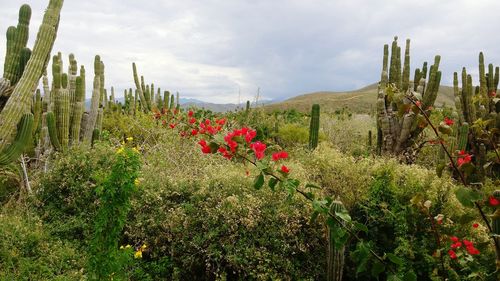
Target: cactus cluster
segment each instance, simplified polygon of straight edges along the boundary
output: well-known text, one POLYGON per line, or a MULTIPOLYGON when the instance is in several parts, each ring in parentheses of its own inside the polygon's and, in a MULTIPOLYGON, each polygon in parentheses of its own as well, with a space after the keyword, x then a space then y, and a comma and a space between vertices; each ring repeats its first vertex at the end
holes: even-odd
POLYGON ((389 63, 389 46, 384 44, 383 67, 381 77, 378 89, 377 106, 377 149, 380 153, 398 155, 409 152, 408 150, 412 147, 423 130, 427 125, 424 117, 418 108, 416 108, 408 97, 411 96, 416 100, 421 109, 428 112, 432 109, 438 93, 441 76, 439 69, 440 56, 436 56, 433 65, 427 71, 427 63, 424 63, 422 69, 416 69, 413 82, 410 79, 410 39, 406 40, 405 53, 403 65, 403 69, 401 69, 401 48, 397 43, 397 37, 395 37, 391 47, 390 66, 389 63))
MULTIPOLYGON (((335 228, 341 227, 337 221, 331 224, 333 225, 328 225, 328 240, 327 263, 327 281, 342 281, 344 264, 345 262, 345 241, 337 241, 340 240, 335 234, 335 228)), ((330 208, 330 213, 332 214, 343 213, 347 211, 341 201, 336 200, 331 203, 330 208)))
POLYGON ((7 29, 7 50, 5 60, 3 76, 0 80, 0 147, 2 164, 13 159, 21 153, 29 141, 34 130, 38 131, 41 113, 40 93, 34 94, 40 79, 46 68, 54 42, 56 37, 63 0, 50 0, 38 32, 32 51, 26 47, 29 33, 29 23, 31 16, 31 8, 27 5, 21 6, 19 13, 19 21, 17 27, 12 26, 7 29), (31 109, 35 112, 35 117, 30 113, 31 109))
POLYGON ((487 174, 494 175, 500 174, 500 158, 499 154, 500 136, 500 101, 497 94, 499 79, 499 67, 495 67, 490 63, 486 72, 483 52, 479 53, 479 85, 474 87, 472 77, 464 67, 461 73, 461 87, 459 87, 458 73, 454 72, 454 84, 455 106, 457 111, 456 118, 458 121, 456 137, 458 146, 454 150, 465 150, 474 155, 473 162, 476 168, 476 173, 482 177, 487 174))
POLYGON ((319 104, 315 104, 312 106, 311 115, 310 125, 309 132, 309 148, 310 150, 314 150, 317 146, 318 145, 319 133, 320 110, 320 108, 319 104))

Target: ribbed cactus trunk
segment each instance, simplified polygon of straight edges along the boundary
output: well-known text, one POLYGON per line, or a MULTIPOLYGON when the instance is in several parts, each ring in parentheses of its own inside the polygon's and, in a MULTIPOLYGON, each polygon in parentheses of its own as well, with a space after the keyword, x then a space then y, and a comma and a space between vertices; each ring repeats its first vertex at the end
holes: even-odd
POLYGON ((23 72, 24 65, 23 52, 25 57, 27 53, 30 49, 26 50, 26 46, 29 36, 29 24, 31 16, 31 9, 29 5, 25 4, 20 7, 19 14, 19 18, 17 28, 12 26, 8 28, 7 37, 7 52, 4 64, 4 78, 10 81, 11 85, 17 84, 23 72))
MULTIPOLYGON (((337 223, 335 223, 335 226, 328 226, 328 241, 327 264, 327 281, 342 281, 343 275, 343 271, 345 260, 345 245, 339 246, 334 233, 335 231, 334 227, 343 227, 337 223)), ((341 213, 346 211, 342 202, 336 200, 331 203, 330 208, 330 213, 332 214, 341 213)))
POLYGON ((132 64, 133 68, 133 72, 134 80, 136 87, 138 96, 139 96, 142 107, 145 112, 149 111, 151 109, 148 103, 144 94, 143 88, 141 86, 139 79, 135 62, 132 64))
MULTIPOLYGON (((410 40, 406 40, 405 55, 403 70, 401 72, 401 49, 397 44, 397 37, 395 37, 391 47, 391 55, 389 61, 389 45, 384 45, 383 64, 381 78, 378 89, 377 104, 377 150, 378 154, 386 154, 399 155, 404 154, 412 156, 412 153, 408 153, 415 141, 427 125, 424 117, 418 109, 417 110, 406 96, 410 94, 414 96, 419 102, 422 109, 430 113, 430 109, 434 104, 438 93, 441 76, 439 69, 440 57, 436 55, 434 63, 430 68, 429 80, 426 84, 427 66, 425 62, 422 70, 416 69, 413 84, 409 81, 410 71, 410 40)), ((413 158, 410 157, 405 160, 411 163, 413 158)))
POLYGON ((46 11, 36 39, 32 53, 30 58, 19 81, 16 85, 9 99, 0 113, 0 152, 13 141, 16 130, 16 126, 19 122, 22 116, 29 111, 31 104, 31 99, 48 61, 56 35, 59 21, 60 13, 63 4, 63 0, 51 0, 46 11))
POLYGON ((0 152, 0 166, 6 165, 12 162, 20 156, 31 138, 33 127, 34 119, 32 113, 25 113, 22 117, 18 125, 17 130, 17 134, 13 143, 9 145, 0 152))
POLYGON ((313 150, 317 147, 319 138, 319 132, 320 112, 320 108, 319 104, 314 104, 312 107, 310 124, 309 133, 309 150, 313 150))
POLYGON ((94 63, 94 73, 95 73, 93 85, 93 90, 92 95, 90 112, 87 121, 85 125, 85 131, 83 139, 83 144, 90 145, 92 140, 92 136, 96 123, 99 110, 99 106, 101 99, 100 88, 100 81, 101 83, 100 75, 101 65, 100 56, 96 55, 94 63))
POLYGON ((78 145, 80 142, 80 133, 82 126, 82 116, 84 112, 85 108, 85 70, 82 65, 80 71, 80 76, 76 76, 75 85, 76 88, 75 93, 75 101, 73 105, 73 115, 71 123, 71 136, 70 140, 72 145, 78 145))

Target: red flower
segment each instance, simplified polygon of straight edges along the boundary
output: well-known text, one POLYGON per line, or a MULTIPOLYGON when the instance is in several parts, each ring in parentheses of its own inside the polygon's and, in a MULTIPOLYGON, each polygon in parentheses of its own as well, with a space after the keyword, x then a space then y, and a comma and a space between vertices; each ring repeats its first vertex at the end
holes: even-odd
POLYGON ((496 197, 492 196, 490 196, 489 199, 489 204, 494 207, 498 206, 500 203, 500 202, 496 197))
POLYGON ((274 161, 278 161, 280 159, 286 159, 288 157, 288 153, 284 151, 280 151, 282 152, 277 152, 272 154, 272 160, 274 161))
POLYGON ((479 224, 478 223, 474 223, 473 226, 473 228, 478 228, 479 226, 479 224))
MULTIPOLYGON (((253 138, 255 138, 257 134, 255 130, 249 130, 245 132, 245 140, 248 144, 249 143, 251 142, 253 138)), ((245 127, 244 129, 246 129, 245 127)))
POLYGON ((459 242, 459 238, 455 236, 453 236, 449 238, 451 239, 451 240, 456 243, 459 242))
POLYGON ((207 119, 204 121, 205 125, 210 125, 211 123, 212 122, 208 119, 207 119))
POLYGON ((450 119, 447 117, 444 118, 444 123, 449 126, 452 126, 454 124, 454 120, 452 119, 450 119))
POLYGON ((282 165, 281 170, 281 172, 285 173, 289 173, 290 169, 289 171, 289 168, 284 165, 282 165))
POLYGON ((451 259, 457 259, 457 255, 456 255, 455 251, 451 250, 449 250, 448 253, 451 259))
POLYGON ((208 146, 203 146, 202 148, 202 152, 206 154, 211 153, 211 148, 208 146))
POLYGON ((458 167, 460 167, 464 164, 470 163, 472 159, 472 156, 464 151, 465 150, 461 150, 459 153, 459 158, 457 160, 458 167))
POLYGON ((181 131, 180 134, 181 137, 185 137, 186 136, 186 132, 185 131, 181 131))
POLYGON ((473 247, 473 243, 471 241, 465 239, 464 238, 463 243, 466 247, 473 247))
POLYGON ((174 129, 176 126, 176 124, 175 123, 171 123, 170 125, 169 123, 170 128, 174 129))
POLYGON ((198 133, 199 132, 195 129, 194 128, 191 132, 192 137, 193 136, 196 136, 198 133))
POLYGON ((194 118, 190 118, 189 121, 190 124, 194 124, 196 121, 196 119, 194 118))
POLYGON ((256 142, 251 144, 250 147, 254 152, 257 159, 260 160, 265 157, 264 152, 267 146, 259 141, 256 142))
POLYGON ((192 117, 194 113, 193 111, 189 110, 188 113, 188 117, 192 117))
POLYGON ((225 124, 226 120, 224 119, 219 119, 221 120, 216 120, 216 122, 218 125, 222 125, 221 126, 225 124))
POLYGON ((417 107, 421 107, 421 102, 420 101, 416 101, 415 104, 417 107))
POLYGON ((477 255, 480 254, 480 251, 476 248, 472 246, 470 246, 466 247, 466 248, 469 254, 473 255, 477 255))
POLYGON ((462 246, 462 243, 461 242, 457 242, 453 244, 452 243, 451 248, 454 249, 458 248, 462 246))
POLYGON ((197 143, 203 147, 208 145, 207 144, 205 140, 203 139, 202 139, 197 143))

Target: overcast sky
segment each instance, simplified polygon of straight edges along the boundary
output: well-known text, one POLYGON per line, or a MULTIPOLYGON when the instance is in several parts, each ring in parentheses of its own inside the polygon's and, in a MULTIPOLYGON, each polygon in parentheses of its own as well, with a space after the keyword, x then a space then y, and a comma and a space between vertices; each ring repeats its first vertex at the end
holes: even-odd
MULTIPOLYGON (((69 53, 74 53, 79 64, 84 64, 87 71, 87 89, 91 88, 93 55, 99 54, 105 63, 106 87, 114 86, 119 97, 125 88, 133 87, 132 62, 136 62, 147 83, 154 82, 156 87, 180 92, 182 97, 215 102, 238 102, 238 90, 241 89, 241 100, 252 99, 260 86, 262 98, 272 99, 289 97, 309 92, 325 90, 334 91, 353 90, 378 81, 381 67, 383 44, 391 42, 394 35, 399 35, 401 45, 406 38, 411 38, 412 71, 426 60, 431 62, 435 54, 442 55, 443 84, 451 84, 452 73, 464 66, 477 74, 478 51, 484 51, 487 62, 500 63, 500 42, 498 16, 500 1, 462 0, 377 1, 291 0, 203 0, 150 0, 146 1, 128 0, 65 0, 57 39, 53 51, 61 51, 66 58, 69 53)), ((0 31, 3 35, 9 25, 16 25, 19 5, 29 3, 33 11, 30 29, 30 48, 32 46, 48 0, 0 0, 0 31)), ((4 65, 5 35, 0 40, 0 65, 4 65)))

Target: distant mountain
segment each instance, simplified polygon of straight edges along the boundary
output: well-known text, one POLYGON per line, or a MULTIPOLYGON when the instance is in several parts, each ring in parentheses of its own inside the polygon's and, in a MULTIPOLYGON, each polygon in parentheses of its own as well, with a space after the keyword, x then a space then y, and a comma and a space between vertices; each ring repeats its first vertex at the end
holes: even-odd
MULTIPOLYGON (((181 107, 185 108, 194 107, 206 109, 215 112, 226 112, 235 110, 239 107, 240 108, 246 108, 246 102, 239 105, 233 103, 221 104, 205 102, 197 99, 189 98, 180 98, 181 107)), ((259 101, 259 105, 266 105, 271 104, 274 102, 278 102, 278 100, 268 100, 264 101, 259 101)), ((91 99, 86 99, 85 104, 87 109, 89 109, 91 104, 91 99)), ((124 103, 124 98, 122 97, 115 99, 119 102, 124 103)), ((252 107, 254 104, 252 102, 252 107)))
MULTIPOLYGON (((270 104, 264 107, 266 111, 294 109, 303 112, 309 112, 313 104, 317 103, 321 105, 322 111, 331 112, 347 107, 350 111, 358 113, 368 113, 372 110, 375 110, 375 106, 377 97, 377 87, 378 83, 374 83, 354 91, 338 92, 323 91, 304 94, 291 98, 281 102, 270 104)), ((454 107, 454 100, 453 87, 447 86, 440 86, 435 105, 440 107, 444 104, 454 107)))

